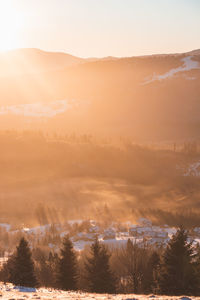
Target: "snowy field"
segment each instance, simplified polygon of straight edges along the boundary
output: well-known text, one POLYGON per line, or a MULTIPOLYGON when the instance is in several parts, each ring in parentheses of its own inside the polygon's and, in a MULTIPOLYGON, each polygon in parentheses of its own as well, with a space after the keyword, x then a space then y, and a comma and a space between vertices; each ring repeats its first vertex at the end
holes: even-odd
POLYGON ((179 297, 165 296, 143 295, 136 295, 132 294, 126 295, 113 295, 99 294, 95 294, 76 292, 67 292, 58 290, 39 288, 41 289, 35 289, 19 287, 15 287, 11 284, 0 284, 0 299, 14 300, 31 299, 43 299, 47 300, 54 299, 75 299, 79 300, 83 299, 87 300, 92 299, 101 300, 108 299, 113 300, 111 299, 120 300, 134 300, 139 299, 137 300, 152 299, 164 299, 162 300, 173 299, 185 300, 196 299, 200 299, 200 297, 183 297, 185 296, 179 297))

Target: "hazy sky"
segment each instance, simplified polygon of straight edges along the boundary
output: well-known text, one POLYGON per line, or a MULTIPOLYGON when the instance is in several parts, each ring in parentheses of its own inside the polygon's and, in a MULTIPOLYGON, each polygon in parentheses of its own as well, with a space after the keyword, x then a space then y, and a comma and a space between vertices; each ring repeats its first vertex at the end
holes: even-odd
POLYGON ((157 53, 182 52, 200 48, 200 0, 0 0, 0 50, 4 50, 19 47, 30 47, 39 48, 47 50, 55 50, 64 51, 81 57, 98 56, 126 56, 141 55, 157 53))

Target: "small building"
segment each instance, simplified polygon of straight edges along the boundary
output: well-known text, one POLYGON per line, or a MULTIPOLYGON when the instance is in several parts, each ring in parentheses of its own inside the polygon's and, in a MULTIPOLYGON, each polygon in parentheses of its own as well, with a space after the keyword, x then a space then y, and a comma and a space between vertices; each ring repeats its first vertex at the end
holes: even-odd
POLYGON ((82 241, 80 240, 85 241, 94 241, 95 237, 95 234, 91 233, 79 232, 75 237, 74 235, 73 241, 82 241))
POLYGON ((129 228, 129 232, 130 236, 137 237, 138 236, 137 227, 133 226, 129 228))
POLYGON ((105 230, 104 229, 103 238, 104 240, 115 239, 116 237, 116 233, 114 229, 113 228, 109 228, 105 230))

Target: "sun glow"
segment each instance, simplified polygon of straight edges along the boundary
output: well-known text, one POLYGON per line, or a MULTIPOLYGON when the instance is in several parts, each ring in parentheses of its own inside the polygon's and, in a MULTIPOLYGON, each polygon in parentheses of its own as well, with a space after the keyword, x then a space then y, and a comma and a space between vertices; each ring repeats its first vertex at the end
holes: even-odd
POLYGON ((18 47, 20 38, 20 33, 22 26, 22 18, 16 8, 10 1, 6 0, 0 0, 0 51, 12 50, 13 49, 18 47))

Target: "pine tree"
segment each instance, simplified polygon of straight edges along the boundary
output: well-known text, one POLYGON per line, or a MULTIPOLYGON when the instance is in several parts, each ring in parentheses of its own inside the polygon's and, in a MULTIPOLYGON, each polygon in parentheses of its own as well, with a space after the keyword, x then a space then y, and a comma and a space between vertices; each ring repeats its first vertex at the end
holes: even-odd
POLYGON ((72 242, 71 241, 68 236, 66 236, 63 241, 63 247, 61 250, 61 255, 59 259, 58 260, 58 270, 57 279, 58 285, 61 289, 66 290, 76 290, 77 288, 78 273, 77 272, 77 264, 76 255, 74 251, 72 242))
POLYGON ((100 244, 98 240, 96 239, 94 243, 91 246, 91 256, 87 258, 85 265, 86 270, 87 274, 87 278, 89 282, 90 289, 92 292, 101 293, 114 293, 115 291, 115 281, 112 273, 110 269, 109 262, 110 256, 107 251, 107 250, 104 245, 100 244))
POLYGON ((25 239, 26 238, 21 238, 15 254, 13 257, 12 262, 9 269, 9 281, 16 285, 30 287, 35 287, 37 286, 37 282, 34 269, 34 263, 31 256, 32 256, 28 243, 25 239))
POLYGON ((180 294, 190 295, 195 294, 197 290, 198 281, 196 276, 194 248, 193 249, 192 243, 187 243, 187 234, 185 230, 181 227, 177 232, 171 239, 168 244, 163 256, 163 260, 161 266, 158 284, 159 284, 159 290, 162 294, 173 295, 182 295, 180 294))
POLYGON ((7 282, 11 282, 10 277, 13 272, 12 273, 13 269, 14 259, 14 255, 13 255, 9 257, 7 261, 3 266, 0 271, 0 281, 1 281, 5 283, 7 282))

